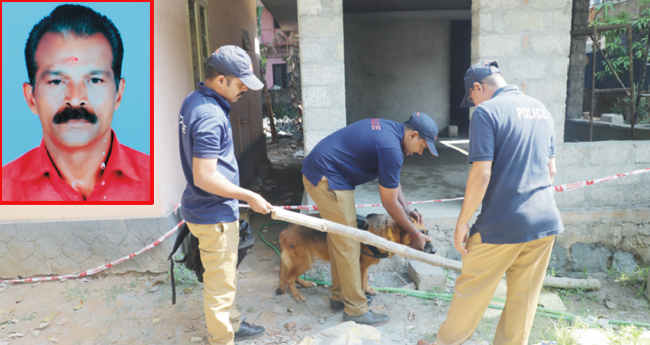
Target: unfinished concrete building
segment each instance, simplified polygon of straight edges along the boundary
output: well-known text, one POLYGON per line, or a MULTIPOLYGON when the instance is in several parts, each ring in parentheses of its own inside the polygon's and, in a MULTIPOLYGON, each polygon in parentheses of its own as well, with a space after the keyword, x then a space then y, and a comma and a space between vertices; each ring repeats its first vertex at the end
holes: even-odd
MULTIPOLYGON (((447 1, 415 0, 411 1, 375 0, 261 0, 284 30, 300 30, 305 146, 306 153, 320 140, 337 129, 363 118, 381 117, 403 122, 416 110, 433 116, 444 136, 451 124, 457 126, 459 134, 466 137, 470 115, 458 107, 464 91, 462 81, 465 70, 473 63, 483 60, 497 60, 507 81, 546 104, 556 124, 558 174, 554 182, 558 185, 600 178, 650 167, 650 141, 564 142, 566 113, 582 112, 585 57, 585 38, 572 38, 572 30, 588 25, 589 0, 477 0, 447 1)), ((558 237, 551 266, 575 271, 599 271, 620 263, 624 256, 631 264, 647 265, 650 261, 650 174, 640 174, 570 191, 556 193, 556 202, 561 211, 566 231, 558 237), (598 265, 583 259, 598 254, 598 265)), ((457 151, 440 144, 440 157, 407 157, 402 174, 402 186, 408 201, 438 199, 463 194, 469 168, 461 146, 455 144, 457 151)), ((440 254, 450 257, 458 255, 453 248, 453 231, 461 202, 417 204, 433 234, 440 254)), ((377 182, 357 187, 355 194, 358 203, 378 203, 377 182)), ((381 208, 359 208, 359 213, 386 212, 381 208)))

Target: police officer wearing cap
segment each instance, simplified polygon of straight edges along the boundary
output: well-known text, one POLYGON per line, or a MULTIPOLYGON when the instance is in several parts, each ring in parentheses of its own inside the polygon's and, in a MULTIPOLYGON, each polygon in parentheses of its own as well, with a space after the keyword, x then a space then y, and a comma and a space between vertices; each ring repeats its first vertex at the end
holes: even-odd
MULTIPOLYGON (((354 187, 378 178, 381 201, 387 212, 412 238, 412 248, 422 250, 427 242, 431 242, 431 238, 419 232, 409 220, 409 216, 422 223, 422 215, 415 211, 411 211, 407 204, 400 185, 400 173, 405 155, 420 154, 427 148, 434 155, 438 155, 434 143, 438 133, 437 125, 431 117, 423 113, 415 113, 409 120, 403 123, 382 119, 362 119, 329 135, 318 143, 303 161, 303 183, 307 192, 317 205, 321 216, 328 220, 353 227, 357 227, 354 197, 354 187)), ((339 235, 328 233, 327 240, 331 265, 332 280, 330 306, 335 311, 344 309, 343 320, 377 326, 389 321, 389 316, 376 313, 369 309, 370 297, 366 297, 362 287, 359 258, 360 242, 339 235)))
POLYGON ((206 68, 205 81, 200 83, 198 89, 187 96, 182 105, 179 116, 179 138, 181 162, 187 185, 181 200, 183 215, 192 234, 198 238, 201 257, 204 268, 204 311, 211 344, 232 344, 237 340, 258 336, 264 332, 264 327, 254 326, 242 321, 240 315, 235 306, 237 252, 239 240, 239 215, 238 200, 246 201, 255 212, 268 214, 273 207, 258 194, 239 187, 238 165, 235 157, 229 113, 232 105, 248 90, 259 90, 264 86, 253 72, 251 59, 243 49, 235 46, 222 46, 209 57, 206 68))
MULTIPOLYGON (((546 107, 539 101, 520 92, 517 87, 506 83, 496 61, 482 61, 470 67, 465 76, 466 94, 461 107, 475 106, 470 125, 469 161, 472 165, 468 178, 464 201, 456 226, 454 238, 454 246, 463 256, 463 267, 455 285, 455 292, 445 321, 438 330, 435 345, 460 344, 470 338, 488 306, 499 283, 505 273, 507 281, 507 299, 496 330, 493 343, 501 345, 527 345, 539 295, 551 254, 555 237, 564 230, 551 185, 556 172, 554 122, 546 107), (481 203, 483 208, 470 230, 468 222, 481 203)), ((421 339, 417 345, 425 345, 430 343, 421 339)))

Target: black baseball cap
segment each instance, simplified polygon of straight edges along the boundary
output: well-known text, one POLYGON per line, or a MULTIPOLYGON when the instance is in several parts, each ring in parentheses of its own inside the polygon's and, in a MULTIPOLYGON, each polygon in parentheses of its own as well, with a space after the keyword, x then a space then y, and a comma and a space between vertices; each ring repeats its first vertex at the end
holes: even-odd
POLYGON ((231 45, 227 45, 219 48, 208 58, 208 65, 221 72, 227 75, 237 77, 251 90, 259 90, 263 88, 264 84, 255 76, 251 60, 247 53, 242 48, 231 45))
POLYGON ((425 139, 429 150, 434 156, 438 156, 438 153, 435 147, 434 142, 437 138, 438 134, 438 129, 437 125, 433 119, 428 114, 422 113, 417 112, 412 115, 410 119, 406 121, 413 129, 419 133, 419 135, 425 139))
POLYGON ((472 107, 476 105, 468 100, 469 95, 468 94, 469 90, 473 87, 474 82, 479 82, 494 73, 500 73, 500 70, 496 61, 481 61, 471 66, 466 72, 464 79, 465 91, 465 95, 461 104, 460 107, 472 107))

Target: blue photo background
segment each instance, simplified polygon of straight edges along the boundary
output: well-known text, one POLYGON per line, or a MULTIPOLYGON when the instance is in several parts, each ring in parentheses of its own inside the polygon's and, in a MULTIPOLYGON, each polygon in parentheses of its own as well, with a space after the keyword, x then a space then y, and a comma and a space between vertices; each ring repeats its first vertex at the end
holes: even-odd
MULTIPOLYGON (((113 22, 121 34, 125 50, 121 76, 126 80, 123 100, 119 109, 114 113, 112 127, 121 143, 146 154, 150 153, 150 3, 106 3, 91 2, 82 4, 106 16, 113 22)), ((42 137, 42 128, 37 116, 29 110, 22 93, 22 85, 28 78, 24 55, 25 44, 32 27, 61 3, 12 3, 2 2, 2 165, 9 163, 28 151, 38 146, 42 137)))

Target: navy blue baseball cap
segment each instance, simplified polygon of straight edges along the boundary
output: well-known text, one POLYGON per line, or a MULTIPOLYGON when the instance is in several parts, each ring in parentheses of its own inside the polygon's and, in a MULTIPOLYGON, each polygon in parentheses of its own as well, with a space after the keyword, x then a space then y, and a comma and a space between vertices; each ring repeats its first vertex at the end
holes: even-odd
POLYGON ((413 129, 419 133, 419 135, 425 139, 429 150, 434 156, 438 156, 438 153, 435 147, 434 142, 437 138, 438 134, 438 128, 434 120, 428 114, 422 113, 417 112, 412 115, 410 119, 406 121, 413 129))
POLYGON ((227 75, 237 77, 251 90, 259 90, 263 88, 263 83, 255 76, 251 60, 247 53, 242 48, 231 45, 227 45, 219 48, 208 58, 208 65, 221 72, 227 75))
POLYGON ((465 91, 465 95, 461 104, 460 107, 472 107, 476 105, 468 100, 469 96, 469 91, 473 86, 474 82, 479 82, 494 73, 500 73, 500 70, 496 61, 481 61, 471 66, 467 71, 464 78, 465 91))

